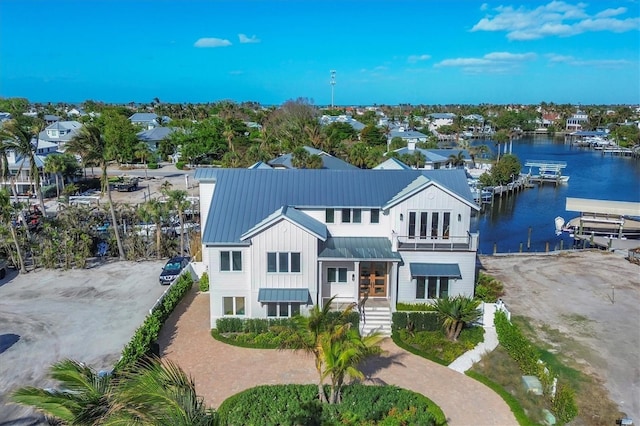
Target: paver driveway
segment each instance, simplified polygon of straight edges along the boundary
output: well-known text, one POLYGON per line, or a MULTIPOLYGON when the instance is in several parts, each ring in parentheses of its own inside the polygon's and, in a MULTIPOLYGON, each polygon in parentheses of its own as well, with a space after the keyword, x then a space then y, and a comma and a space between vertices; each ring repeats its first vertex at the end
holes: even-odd
MULTIPOLYGON (((218 407, 226 398, 243 390, 263 384, 292 383, 316 383, 316 377, 312 356, 288 351, 251 349, 239 348, 221 343, 212 338, 210 334, 208 294, 196 294, 195 288, 181 304, 162 330, 160 341, 162 356, 176 362, 194 378, 198 394, 203 396, 208 405, 218 407)), ((506 404, 499 396, 482 384, 462 374, 407 352, 398 347, 388 338, 383 344, 386 354, 367 363, 363 369, 367 377, 367 384, 391 384, 418 392, 427 396, 440 406, 452 426, 461 425, 517 425, 515 418, 506 404)))

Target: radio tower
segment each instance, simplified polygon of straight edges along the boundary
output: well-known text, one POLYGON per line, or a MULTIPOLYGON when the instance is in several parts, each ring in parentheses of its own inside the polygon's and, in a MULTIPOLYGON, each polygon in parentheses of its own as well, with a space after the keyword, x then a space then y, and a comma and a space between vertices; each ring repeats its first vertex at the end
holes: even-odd
POLYGON ((335 76, 336 76, 336 72, 335 70, 331 70, 330 72, 331 78, 330 82, 331 88, 331 109, 335 108, 334 107, 334 87, 336 83, 335 76))

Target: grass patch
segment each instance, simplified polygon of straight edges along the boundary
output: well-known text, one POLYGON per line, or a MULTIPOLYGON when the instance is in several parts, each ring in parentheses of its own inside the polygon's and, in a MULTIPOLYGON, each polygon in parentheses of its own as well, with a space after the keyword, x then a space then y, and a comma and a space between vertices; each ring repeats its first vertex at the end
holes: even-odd
POLYGON ((484 339, 484 329, 481 327, 470 327, 464 329, 456 342, 449 341, 442 330, 434 331, 423 331, 410 333, 406 330, 399 330, 392 336, 394 341, 404 349, 408 351, 443 365, 448 365, 464 353, 472 349, 484 339))
POLYGON ((216 329, 212 329, 211 334, 213 338, 219 341, 230 345, 244 348, 263 349, 276 349, 280 347, 280 343, 287 337, 282 333, 278 333, 270 331, 265 333, 241 333, 236 332, 228 333, 221 333, 216 329))

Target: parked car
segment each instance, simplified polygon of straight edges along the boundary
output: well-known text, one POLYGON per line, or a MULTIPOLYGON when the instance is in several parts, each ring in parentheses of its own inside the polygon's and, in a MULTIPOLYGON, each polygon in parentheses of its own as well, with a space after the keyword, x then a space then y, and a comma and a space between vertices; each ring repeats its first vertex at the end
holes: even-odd
POLYGON ((159 283, 162 285, 167 285, 174 281, 178 276, 183 269, 188 265, 190 261, 190 257, 184 256, 174 256, 166 263, 159 277, 159 283))

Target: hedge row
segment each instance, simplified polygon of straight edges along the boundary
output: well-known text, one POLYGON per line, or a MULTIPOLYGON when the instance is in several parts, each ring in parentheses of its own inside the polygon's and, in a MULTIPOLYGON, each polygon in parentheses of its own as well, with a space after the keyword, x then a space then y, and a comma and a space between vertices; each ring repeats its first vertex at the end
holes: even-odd
POLYGON ((151 353, 151 346, 156 342, 162 326, 166 320, 193 285, 194 281, 190 273, 183 273, 169 289, 162 300, 146 318, 142 325, 136 330, 131 340, 124 349, 121 357, 115 367, 116 371, 133 365, 145 356, 151 353))
POLYGON ((404 329, 410 329, 415 332, 424 331, 436 331, 442 328, 442 322, 435 311, 425 312, 401 312, 399 311, 392 314, 392 331, 396 331, 404 329))
MULTIPOLYGON (((271 327, 276 326, 289 327, 293 327, 294 323, 291 318, 248 318, 224 317, 216 320, 216 328, 219 333, 267 333, 271 327)), ((348 321, 352 323, 352 327, 358 330, 359 322, 359 314, 356 312, 351 312, 348 317, 348 321)), ((335 319, 343 313, 336 311, 330 311, 328 317, 330 322, 335 319)))

